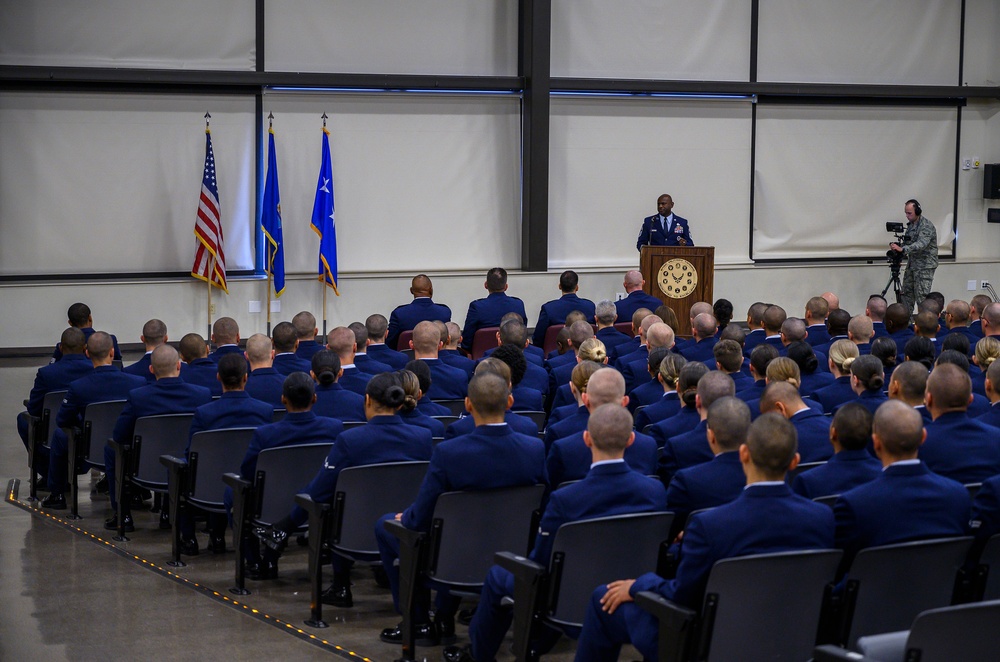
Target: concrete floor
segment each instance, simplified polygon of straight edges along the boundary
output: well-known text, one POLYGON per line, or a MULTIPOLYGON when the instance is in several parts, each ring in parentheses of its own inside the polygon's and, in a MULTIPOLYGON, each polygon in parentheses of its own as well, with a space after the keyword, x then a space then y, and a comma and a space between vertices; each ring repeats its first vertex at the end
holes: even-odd
MULTIPOLYGON (((331 627, 317 631, 302 624, 309 614, 306 549, 291 545, 282 558, 278 580, 246 583, 252 594, 239 599, 245 606, 224 605, 212 592, 231 599, 235 554, 215 555, 203 550, 198 557, 184 557, 188 566, 175 571, 181 581, 164 576, 170 556, 169 532, 157 530, 158 515, 135 510, 136 529, 127 543, 115 543, 101 525, 110 512, 107 497, 90 496, 90 476, 81 476, 79 513, 85 518, 74 523, 59 519, 69 511, 33 511, 5 502, 0 509, 0 660, 116 660, 121 659, 196 660, 213 654, 236 660, 269 658, 286 660, 345 659, 394 660, 401 648, 379 642, 378 631, 399 622, 387 590, 378 588, 366 567, 354 570, 354 609, 324 608, 324 617, 331 627), (294 628, 329 643, 316 646, 293 633, 294 628), (247 607, 268 615, 268 619, 249 614, 247 607), (275 620, 292 626, 275 627, 275 620), (128 554, 116 553, 111 544, 128 554)), ((0 477, 4 488, 11 477, 21 479, 19 502, 29 506, 25 451, 12 425, 43 359, 0 360, 0 420, 7 421, 7 441, 0 445, 0 477)), ((575 643, 565 638, 546 659, 561 662, 572 660, 575 643)), ((441 660, 441 647, 418 649, 418 659, 441 660)), ((459 644, 467 643, 466 628, 458 626, 459 644)), ((498 660, 513 660, 505 647, 498 660)), ((207 534, 199 533, 200 545, 207 546, 207 534)))

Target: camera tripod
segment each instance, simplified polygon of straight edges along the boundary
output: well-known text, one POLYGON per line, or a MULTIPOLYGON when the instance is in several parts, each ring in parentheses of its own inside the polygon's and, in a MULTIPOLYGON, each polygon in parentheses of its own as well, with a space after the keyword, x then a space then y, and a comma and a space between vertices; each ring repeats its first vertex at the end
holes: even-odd
POLYGON ((902 288, 900 278, 900 273, 901 261, 890 261, 890 276, 884 289, 882 290, 881 295, 884 298, 890 287, 894 290, 897 303, 901 301, 901 292, 902 288))

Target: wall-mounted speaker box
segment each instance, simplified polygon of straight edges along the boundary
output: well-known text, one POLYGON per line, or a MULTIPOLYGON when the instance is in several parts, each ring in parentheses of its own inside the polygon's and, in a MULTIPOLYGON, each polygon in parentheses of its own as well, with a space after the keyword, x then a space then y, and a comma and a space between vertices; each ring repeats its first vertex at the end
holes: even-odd
POLYGON ((984 164, 984 178, 983 197, 989 199, 1000 199, 1000 163, 984 164))

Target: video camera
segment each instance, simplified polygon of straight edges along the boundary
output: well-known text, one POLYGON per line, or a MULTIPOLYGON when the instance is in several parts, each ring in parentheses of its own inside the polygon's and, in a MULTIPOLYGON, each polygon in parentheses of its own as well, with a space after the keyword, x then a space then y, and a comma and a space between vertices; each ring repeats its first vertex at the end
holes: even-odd
MULTIPOLYGON (((902 244, 905 228, 903 222, 893 222, 889 221, 885 225, 887 232, 894 234, 896 243, 902 244)), ((894 272, 898 271, 903 260, 904 253, 890 249, 886 251, 887 262, 891 267, 894 272)))

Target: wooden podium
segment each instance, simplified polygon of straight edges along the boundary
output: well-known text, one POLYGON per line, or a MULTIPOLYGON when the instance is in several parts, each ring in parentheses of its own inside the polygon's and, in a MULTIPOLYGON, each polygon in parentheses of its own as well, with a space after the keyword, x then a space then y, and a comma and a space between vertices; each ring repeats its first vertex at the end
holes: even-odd
POLYGON ((644 291, 660 299, 677 315, 681 335, 691 336, 690 319, 690 309, 693 304, 700 301, 713 303, 714 276, 714 246, 642 246, 640 258, 640 269, 645 282, 644 291))

